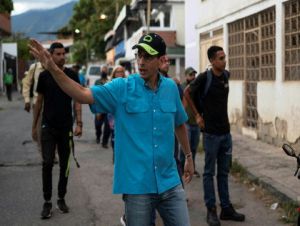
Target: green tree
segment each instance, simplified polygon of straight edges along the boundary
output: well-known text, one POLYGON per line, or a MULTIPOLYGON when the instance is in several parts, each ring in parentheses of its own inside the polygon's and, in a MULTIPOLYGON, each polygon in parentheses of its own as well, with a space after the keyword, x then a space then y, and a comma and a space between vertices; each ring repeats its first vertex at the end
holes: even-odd
POLYGON ((13 4, 12 0, 1 0, 0 9, 0 13, 9 13, 10 15, 11 11, 13 11, 14 7, 13 9, 13 4))
POLYGON ((67 30, 72 31, 75 42, 73 50, 73 60, 81 63, 85 62, 86 58, 90 56, 93 51, 96 59, 103 59, 105 55, 104 51, 105 47, 104 37, 107 32, 112 28, 118 15, 119 11, 123 6, 125 4, 129 4, 131 0, 80 0, 74 7, 74 12, 72 18, 67 26, 67 30), (107 15, 105 19, 100 19, 101 14, 107 15), (77 33, 74 32, 77 28, 77 33))

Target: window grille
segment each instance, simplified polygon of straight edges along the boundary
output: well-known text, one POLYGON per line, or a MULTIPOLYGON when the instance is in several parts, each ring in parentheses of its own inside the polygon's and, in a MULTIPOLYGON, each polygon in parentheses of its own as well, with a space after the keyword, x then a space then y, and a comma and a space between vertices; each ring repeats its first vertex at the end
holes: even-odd
POLYGON ((285 20, 285 81, 300 81, 300 0, 292 0, 288 1, 284 4, 285 20))

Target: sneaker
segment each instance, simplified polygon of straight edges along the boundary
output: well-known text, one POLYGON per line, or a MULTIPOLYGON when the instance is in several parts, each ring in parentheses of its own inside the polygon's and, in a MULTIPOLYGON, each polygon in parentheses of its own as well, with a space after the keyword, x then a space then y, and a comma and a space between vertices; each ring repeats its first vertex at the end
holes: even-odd
POLYGON ((103 144, 102 147, 106 149, 108 149, 109 148, 107 144, 103 144))
POLYGON ((59 209, 61 213, 67 213, 69 212, 69 208, 66 204, 64 199, 58 199, 57 202, 57 209, 59 209))
POLYGON ((214 207, 212 208, 208 208, 207 211, 207 219, 206 219, 209 226, 220 226, 220 222, 218 218, 216 208, 214 207))
POLYGON ((100 142, 100 138, 96 138, 96 143, 99 144, 100 142))
POLYGON ((221 221, 222 220, 226 220, 241 221, 245 221, 245 215, 240 213, 236 212, 233 206, 232 205, 231 203, 230 206, 226 208, 222 208, 220 216, 221 221))
POLYGON ((50 202, 45 202, 43 205, 43 209, 41 213, 41 219, 49 219, 52 215, 52 203, 50 202))
POLYGON ((121 215, 120 222, 122 225, 122 226, 126 226, 126 222, 125 213, 122 217, 121 215))

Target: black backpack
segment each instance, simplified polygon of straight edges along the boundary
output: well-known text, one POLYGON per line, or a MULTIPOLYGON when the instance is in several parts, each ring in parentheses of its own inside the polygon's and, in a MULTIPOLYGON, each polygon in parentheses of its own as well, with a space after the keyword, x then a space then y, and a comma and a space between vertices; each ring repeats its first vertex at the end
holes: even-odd
MULTIPOLYGON (((211 70, 207 70, 207 76, 205 84, 204 89, 201 89, 201 86, 200 88, 193 96, 192 98, 196 108, 200 115, 203 116, 204 108, 204 101, 207 94, 211 85, 213 76, 212 74, 212 70, 210 69, 211 70)), ((225 79, 228 80, 229 74, 228 76, 229 72, 225 70, 224 71, 225 79)))

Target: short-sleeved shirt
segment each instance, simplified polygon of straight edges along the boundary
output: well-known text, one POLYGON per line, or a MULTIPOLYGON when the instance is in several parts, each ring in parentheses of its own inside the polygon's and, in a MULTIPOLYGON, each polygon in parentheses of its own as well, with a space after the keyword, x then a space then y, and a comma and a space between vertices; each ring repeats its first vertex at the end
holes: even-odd
MULTIPOLYGON (((228 81, 229 75, 225 76, 223 72, 220 76, 213 75, 212 78, 211 84, 205 97, 203 103, 204 108, 203 111, 203 115, 205 123, 205 127, 204 132, 212 134, 219 135, 226 134, 230 132, 230 127, 227 110, 228 99, 229 89, 229 85, 228 81)), ((207 78, 207 71, 198 76, 190 85, 190 90, 191 96, 195 95, 199 90, 204 90, 207 78)))
MULTIPOLYGON (((44 105, 42 121, 42 126, 47 126, 52 128, 63 129, 63 128, 67 129, 71 129, 73 124, 72 109, 72 98, 62 91, 52 76, 49 71, 45 70, 40 75, 38 81, 37 92, 43 94, 44 98, 44 105)), ((64 72, 68 77, 79 83, 78 75, 70 69, 65 67, 64 72)))
POLYGON ((93 113, 106 112, 111 112, 115 118, 115 163, 113 193, 118 194, 138 194, 161 193, 181 183, 179 177, 176 164, 174 157, 174 137, 175 127, 181 125, 188 119, 181 102, 176 84, 172 79, 165 78, 159 74, 158 88, 154 91, 150 89, 140 75, 136 74, 125 78, 117 78, 102 86, 93 86, 91 89, 95 103, 90 107, 93 113))

